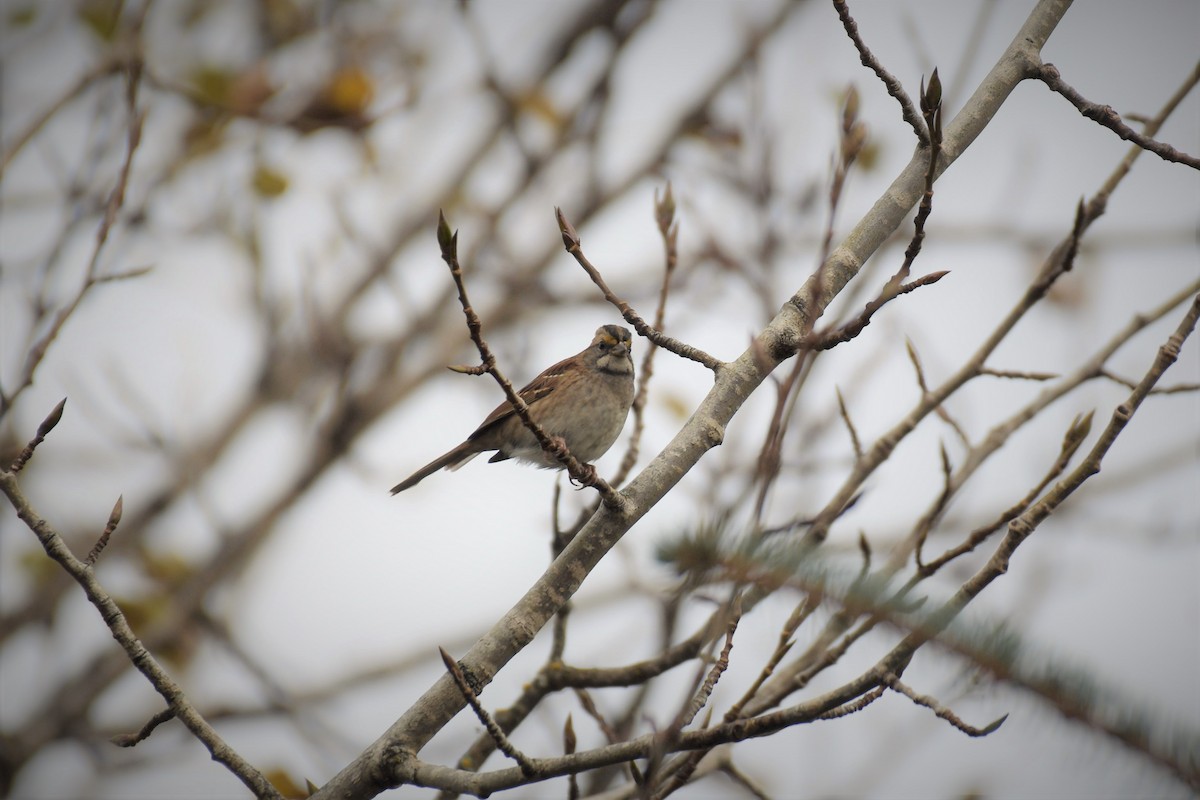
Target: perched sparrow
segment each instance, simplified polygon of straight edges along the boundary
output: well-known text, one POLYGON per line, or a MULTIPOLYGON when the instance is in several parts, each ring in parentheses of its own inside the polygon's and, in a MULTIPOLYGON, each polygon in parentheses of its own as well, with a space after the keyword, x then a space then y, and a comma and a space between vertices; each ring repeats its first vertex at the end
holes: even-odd
MULTIPOLYGON (((634 368, 631 357, 631 334, 625 327, 606 325, 599 328, 587 349, 556 364, 544 371, 518 393, 529 407, 532 418, 552 437, 561 437, 574 457, 584 463, 594 461, 608 450, 622 430, 634 396, 634 368)), ((496 451, 488 463, 515 458, 545 468, 562 469, 561 463, 545 452, 506 400, 494 409, 466 441, 425 466, 390 490, 395 494, 413 486, 441 468, 456 469, 481 452, 496 451)))

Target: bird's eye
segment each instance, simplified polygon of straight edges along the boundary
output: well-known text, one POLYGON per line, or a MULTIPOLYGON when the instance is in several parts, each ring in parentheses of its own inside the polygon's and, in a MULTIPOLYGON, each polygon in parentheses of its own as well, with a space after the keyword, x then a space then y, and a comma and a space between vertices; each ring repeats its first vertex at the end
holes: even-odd
POLYGON ((602 351, 606 351, 612 347, 611 343, 607 341, 601 341, 597 343, 597 347, 602 351))

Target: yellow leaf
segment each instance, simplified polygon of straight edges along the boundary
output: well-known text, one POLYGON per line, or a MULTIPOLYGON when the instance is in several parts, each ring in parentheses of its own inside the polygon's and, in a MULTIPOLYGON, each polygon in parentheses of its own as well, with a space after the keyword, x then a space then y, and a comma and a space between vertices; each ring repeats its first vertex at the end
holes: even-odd
POLYGON ((193 70, 189 76, 189 80, 199 100, 210 105, 225 107, 229 105, 231 90, 238 76, 233 71, 213 65, 200 65, 193 70))
POLYGON ((373 84, 369 76, 358 67, 346 67, 336 73, 324 90, 325 99, 330 106, 338 111, 348 114, 358 114, 363 112, 370 104, 373 99, 373 84))
POLYGON ((79 6, 77 14, 81 21, 96 35, 105 42, 111 42, 117 29, 121 14, 122 0, 87 0, 79 6))
POLYGON ((257 194, 265 198, 274 198, 280 196, 288 189, 289 183, 288 178, 280 172, 265 166, 260 165, 255 169, 252 180, 253 187, 257 194))
POLYGON ((13 27, 24 27, 35 21, 37 15, 35 6, 31 4, 23 7, 16 8, 9 12, 8 17, 9 24, 13 27))
POLYGON ((265 771, 264 775, 282 796, 288 800, 304 800, 310 796, 310 791, 300 786, 282 767, 275 767, 265 771))
POLYGON ((518 102, 518 107, 522 110, 542 119, 557 129, 563 122, 561 114, 544 92, 536 89, 521 96, 518 102))

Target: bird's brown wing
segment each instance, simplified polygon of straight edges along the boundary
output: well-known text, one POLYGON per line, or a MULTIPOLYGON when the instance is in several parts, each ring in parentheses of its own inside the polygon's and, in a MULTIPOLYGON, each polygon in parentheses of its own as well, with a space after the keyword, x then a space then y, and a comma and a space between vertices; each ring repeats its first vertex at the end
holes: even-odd
MULTIPOLYGON (((517 393, 531 409, 551 394, 559 384, 558 380, 574 357, 560 361, 546 369, 517 393)), ((468 436, 468 441, 474 441, 515 415, 512 405, 505 398, 485 419, 474 432, 468 436)))

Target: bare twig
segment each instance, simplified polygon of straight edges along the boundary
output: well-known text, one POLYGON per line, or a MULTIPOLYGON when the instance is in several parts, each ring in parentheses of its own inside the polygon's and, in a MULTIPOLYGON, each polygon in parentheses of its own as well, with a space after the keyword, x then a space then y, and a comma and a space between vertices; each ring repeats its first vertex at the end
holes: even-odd
POLYGON ((64 108, 98 81, 121 70, 125 66, 118 60, 108 60, 100 63, 79 78, 77 82, 39 115, 21 134, 16 137, 0 158, 0 176, 3 174, 13 159, 28 142, 52 119, 64 108))
POLYGON ((123 512, 123 495, 118 497, 111 511, 105 527, 101 535, 86 558, 85 563, 89 566, 93 566, 108 543, 109 539, 119 523, 123 512))
POLYGON ((856 458, 862 457, 862 446, 856 430, 850 417, 842 394, 840 388, 835 387, 835 391, 838 403, 840 415, 846 427, 851 440, 852 449, 856 458))
MULTIPOLYGON (((1117 134, 1121 139, 1129 141, 1169 162, 1181 163, 1194 169, 1200 169, 1200 159, 1182 152, 1171 146, 1156 140, 1151 136, 1137 131, 1124 124, 1119 113, 1110 106, 1096 103, 1087 100, 1061 78, 1059 70, 1052 64, 1047 63, 1041 65, 1035 76, 1051 89, 1065 98, 1084 116, 1097 122, 1117 134)), ((1199 61, 1192 75, 1200 76, 1200 63, 1199 61)))
POLYGON ((1038 382, 1042 382, 1057 379, 1059 374, 1029 371, 1002 370, 985 367, 980 370, 978 374, 982 376, 988 376, 1006 379, 1028 380, 1038 382))
POLYGON ((526 777, 535 774, 536 770, 527 757, 512 745, 502 729, 483 707, 457 661, 445 650, 439 646, 439 652, 446 667, 468 703, 502 752, 517 763, 526 777))
POLYGON ((9 471, 15 474, 20 472, 28 462, 37 448, 60 421, 65 407, 66 398, 63 398, 39 425, 36 431, 34 438, 30 440, 10 466, 9 471))
POLYGON ((974 550, 977 546, 1029 508, 1046 487, 1065 470, 1074 454, 1085 440, 1091 429, 1093 412, 1075 417, 1064 436, 1058 457, 1043 477, 1027 494, 1011 507, 1002 512, 994 522, 976 529, 959 545, 948 550, 933 561, 922 564, 918 555, 918 571, 921 576, 932 574, 950 561, 974 550))
POLYGON ((121 747, 132 747, 149 737, 154 730, 160 725, 175 718, 175 713, 173 709, 167 708, 153 715, 137 732, 126 734, 120 734, 110 737, 110 741, 114 744, 121 747))
MULTIPOLYGON (((718 681, 728 667, 733 638, 739 622, 739 617, 735 611, 727 626, 725 643, 719 656, 711 668, 702 684, 685 707, 668 728, 656 735, 656 746, 651 752, 647 776, 652 779, 659 763, 677 740, 682 730, 687 727, 707 702, 718 681)), ((662 800, 688 782, 703 752, 697 752, 678 763, 672 764, 662 771, 665 778, 656 792, 649 793, 649 779, 645 788, 652 800, 662 800)))
POLYGON ((565 249, 571 254, 601 291, 607 301, 618 309, 625 320, 631 324, 639 334, 665 349, 683 358, 694 361, 717 373, 723 367, 724 363, 703 351, 671 337, 652 327, 625 301, 612 292, 595 266, 591 264, 582 251, 579 235, 560 208, 555 207, 555 212, 565 249))
MULTIPOLYGON (((576 752, 577 741, 573 726, 571 714, 568 714, 564 724, 563 733, 563 751, 565 755, 571 755, 576 752)), ((572 774, 568 776, 568 800, 578 800, 580 794, 576 775, 572 774)))
POLYGON ((887 687, 907 697, 915 703, 930 709, 938 716, 971 737, 984 737, 998 730, 1010 715, 1006 714, 981 729, 966 723, 952 711, 941 704, 935 698, 917 693, 894 675, 890 674, 883 679, 887 687))
MULTIPOLYGON (((1157 387, 1152 390, 1151 394, 1170 394, 1192 392, 1200 390, 1200 384, 1190 383, 1183 383, 1165 387, 1157 387)), ((1130 389, 1136 388, 1136 383, 1130 380, 1117 375, 1110 371, 1105 369, 1100 371, 1099 376, 1130 389)))
MULTIPOLYGON (((922 82, 920 98, 924 129, 928 135, 928 155, 924 191, 914 221, 914 230, 900 267, 885 285, 876 298, 869 302, 857 318, 831 331, 812 334, 804 344, 807 349, 824 350, 849 341, 859 335, 870 322, 875 313, 892 300, 917 288, 937 282, 948 273, 944 271, 929 274, 906 283, 914 262, 921 250, 925 233, 925 226, 932 209, 933 188, 937 175, 943 135, 941 107, 942 88, 936 67, 932 73, 928 87, 922 82)), ((835 6, 842 1, 835 0, 835 6)))
POLYGON ((49 557, 59 564, 83 589, 89 601, 97 610, 128 658, 166 701, 170 710, 210 752, 213 759, 222 764, 237 777, 259 798, 282 799, 270 782, 226 743, 192 705, 182 690, 136 636, 122 611, 97 580, 92 567, 74 556, 60 535, 32 507, 21 491, 13 472, 0 471, 0 489, 7 497, 19 516, 36 536, 49 557))
MULTIPOLYGON (((655 313, 653 329, 659 331, 664 330, 666 305, 672 278, 678 262, 677 246, 679 225, 676 215, 676 206, 669 180, 661 196, 655 191, 655 218, 664 250, 664 266, 655 313)), ((634 420, 634 427, 627 450, 612 482, 620 486, 636 464, 645 423, 645 408, 650 380, 653 374, 653 364, 658 345, 650 338, 638 374, 638 385, 631 408, 634 420)))
POLYGON ((32 345, 26 355, 22 369, 11 392, 0 392, 0 418, 5 416, 19 395, 32 384, 35 372, 68 319, 75 311, 88 293, 102 279, 98 271, 101 257, 113 226, 124 203, 126 190, 134 156, 140 144, 144 117, 137 109, 137 95, 142 73, 142 64, 137 60, 127 63, 127 83, 126 100, 129 119, 125 155, 112 190, 109 195, 82 283, 71 299, 59 310, 46 330, 32 345))
POLYGON ((859 52, 861 63, 872 70, 884 84, 889 94, 900 104, 904 120, 913 128, 914 133, 922 146, 927 146, 929 142, 928 132, 911 100, 898 80, 886 70, 866 45, 859 33, 857 23, 851 16, 845 0, 833 0, 834 7, 846 32, 859 52))
POLYGON ((884 687, 876 687, 859 697, 855 700, 836 707, 819 715, 817 719, 826 721, 841 718, 861 711, 881 697, 884 692, 884 687))

